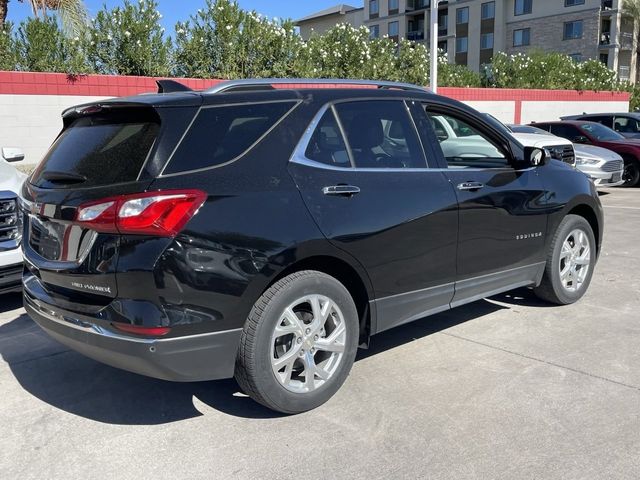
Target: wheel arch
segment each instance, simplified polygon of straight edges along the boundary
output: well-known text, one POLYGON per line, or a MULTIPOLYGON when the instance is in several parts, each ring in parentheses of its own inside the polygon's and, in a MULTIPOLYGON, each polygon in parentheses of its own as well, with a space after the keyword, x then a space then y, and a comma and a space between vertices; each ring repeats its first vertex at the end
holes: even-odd
POLYGON ((277 281, 295 272, 303 270, 313 270, 322 272, 335 278, 342 283, 352 296, 358 312, 360 328, 359 345, 367 344, 376 320, 375 309, 370 302, 373 298, 373 290, 366 273, 362 272, 345 260, 331 255, 313 255, 299 260, 289 265, 274 276, 264 290, 266 290, 277 281))
POLYGON ((569 215, 576 215, 585 218, 590 225, 594 234, 596 241, 596 253, 599 257, 601 246, 600 242, 601 236, 601 226, 595 211, 592 207, 586 204, 578 204, 570 209, 567 213, 569 215))

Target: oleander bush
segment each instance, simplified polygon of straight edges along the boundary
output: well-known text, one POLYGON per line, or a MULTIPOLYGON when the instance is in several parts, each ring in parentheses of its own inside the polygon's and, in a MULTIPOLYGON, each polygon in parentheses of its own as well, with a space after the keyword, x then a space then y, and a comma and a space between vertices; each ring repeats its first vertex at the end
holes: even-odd
MULTIPOLYGON (((0 69, 59 72, 209 78, 291 77, 352 78, 399 81, 428 85, 430 56, 425 44, 402 40, 398 43, 388 38, 371 39, 367 27, 356 28, 347 24, 337 25, 323 34, 314 35, 305 43, 290 20, 265 17, 253 11, 242 10, 236 0, 209 0, 185 22, 178 22, 171 37, 162 29, 157 0, 124 0, 122 6, 109 8, 105 5, 85 27, 70 34, 61 28, 58 17, 48 16, 24 21, 17 28, 8 23, 0 31, 0 69)), ((616 74, 597 60, 578 62, 563 54, 535 51, 510 55, 498 52, 479 74, 463 66, 448 63, 446 53, 438 53, 440 86, 631 91, 633 107, 640 106, 640 89, 616 79, 616 74)))

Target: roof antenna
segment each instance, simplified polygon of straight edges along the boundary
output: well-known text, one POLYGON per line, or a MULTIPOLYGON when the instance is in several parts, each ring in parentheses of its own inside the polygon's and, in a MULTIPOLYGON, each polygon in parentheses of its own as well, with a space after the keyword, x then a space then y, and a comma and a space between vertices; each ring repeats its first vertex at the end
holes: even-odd
POLYGON ((192 89, 185 85, 176 81, 167 79, 163 79, 159 80, 155 80, 158 86, 158 93, 188 92, 194 91, 192 89))

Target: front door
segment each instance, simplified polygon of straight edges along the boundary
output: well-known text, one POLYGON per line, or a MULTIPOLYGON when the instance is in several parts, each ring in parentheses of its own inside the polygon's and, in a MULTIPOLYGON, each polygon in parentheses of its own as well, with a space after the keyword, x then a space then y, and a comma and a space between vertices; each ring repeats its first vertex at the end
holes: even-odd
POLYGON ((456 287, 452 306, 483 297, 511 286, 515 287, 530 284, 538 279, 544 266, 544 250, 547 220, 543 185, 534 167, 516 168, 521 164, 513 157, 511 143, 493 128, 464 111, 443 105, 426 105, 426 112, 432 124, 446 123, 446 135, 432 135, 433 143, 438 145, 445 174, 456 192, 459 208, 459 232, 456 287))
POLYGON ((367 269, 375 291, 378 322, 375 333, 449 307, 454 291, 458 215, 456 197, 444 173, 428 167, 422 146, 404 100, 367 100, 339 103, 320 114, 313 134, 294 156, 290 170, 314 219, 325 236, 336 246, 352 255, 367 269))

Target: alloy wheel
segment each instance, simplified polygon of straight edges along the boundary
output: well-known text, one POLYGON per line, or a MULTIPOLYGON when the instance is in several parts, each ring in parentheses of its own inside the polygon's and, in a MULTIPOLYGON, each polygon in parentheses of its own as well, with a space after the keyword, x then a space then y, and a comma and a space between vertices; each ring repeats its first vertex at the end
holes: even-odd
POLYGON ((324 295, 307 295, 291 303, 282 313, 277 322, 272 335, 270 360, 274 375, 287 390, 297 393, 307 393, 315 390, 327 382, 335 373, 343 358, 347 339, 346 323, 342 313, 334 301, 324 295))
POLYGON ((573 229, 563 242, 560 254, 559 268, 560 278, 563 288, 569 292, 575 292, 581 289, 587 276, 591 262, 591 247, 588 235, 582 229, 573 229))

